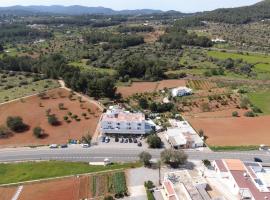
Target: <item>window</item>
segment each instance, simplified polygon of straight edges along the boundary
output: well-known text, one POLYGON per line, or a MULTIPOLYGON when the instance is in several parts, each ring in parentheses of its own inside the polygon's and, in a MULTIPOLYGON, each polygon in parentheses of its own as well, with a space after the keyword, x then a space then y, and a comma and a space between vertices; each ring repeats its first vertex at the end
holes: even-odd
POLYGON ((121 123, 117 123, 118 127, 120 124, 121 123))
POLYGON ((141 126, 143 124, 139 123, 138 122, 138 126, 141 126))

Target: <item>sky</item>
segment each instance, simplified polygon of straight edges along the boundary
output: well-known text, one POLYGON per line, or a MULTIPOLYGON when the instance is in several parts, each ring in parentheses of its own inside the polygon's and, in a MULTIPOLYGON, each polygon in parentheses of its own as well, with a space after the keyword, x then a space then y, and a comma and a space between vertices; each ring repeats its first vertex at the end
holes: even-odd
POLYGON ((67 6, 72 5, 97 6, 101 6, 111 8, 115 10, 130 9, 144 9, 142 8, 158 9, 166 11, 169 10, 175 10, 185 12, 195 12, 199 11, 212 10, 218 8, 243 6, 246 5, 251 5, 260 1, 261 0, 75 0, 42 0, 44 1, 36 0, 0 0, 0 7, 10 6, 15 5, 63 5, 67 6))

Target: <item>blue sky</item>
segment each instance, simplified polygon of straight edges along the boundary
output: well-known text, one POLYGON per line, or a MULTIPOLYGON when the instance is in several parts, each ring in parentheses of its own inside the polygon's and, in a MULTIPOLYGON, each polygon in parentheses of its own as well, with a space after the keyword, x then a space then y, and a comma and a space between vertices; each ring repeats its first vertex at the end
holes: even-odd
POLYGON ((0 0, 0 7, 6 6, 17 5, 74 5, 97 6, 102 6, 111 8, 116 10, 127 9, 139 9, 146 8, 166 10, 176 10, 184 12, 190 12, 199 11, 212 10, 218 8, 229 7, 233 7, 246 5, 250 5, 260 1, 261 0, 75 0, 77 1, 71 0, 42 0, 44 1, 36 0, 0 0))

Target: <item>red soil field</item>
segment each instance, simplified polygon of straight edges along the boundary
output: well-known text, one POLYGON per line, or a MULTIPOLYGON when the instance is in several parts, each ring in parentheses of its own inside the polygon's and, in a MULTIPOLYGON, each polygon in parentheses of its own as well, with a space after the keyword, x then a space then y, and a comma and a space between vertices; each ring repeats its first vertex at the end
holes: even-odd
POLYGON ((186 85, 185 80, 162 80, 164 81, 154 82, 135 82, 130 86, 121 86, 117 88, 117 92, 121 93, 124 98, 126 98, 135 94, 138 93, 154 92, 166 88, 172 88, 186 85))
POLYGON ((15 193, 16 193, 17 189, 17 187, 0 187, 0 199, 3 200, 11 200, 15 193))
POLYGON ((75 177, 71 178, 59 180, 37 183, 26 185, 24 185, 23 189, 19 197, 20 200, 46 200, 50 199, 59 200, 79 200, 80 184, 80 179, 75 177))
POLYGON ((0 125, 5 125, 8 116, 19 116, 23 118, 24 123, 30 126, 28 131, 21 133, 14 133, 11 137, 4 139, 5 138, 0 139, 0 147, 24 146, 37 145, 43 145, 55 143, 58 144, 67 143, 67 139, 81 139, 82 136, 88 133, 93 135, 96 129, 101 113, 101 112, 95 105, 85 101, 81 104, 74 94, 74 100, 71 101, 68 97, 69 91, 62 89, 55 89, 47 92, 49 99, 42 99, 37 96, 28 97, 21 101, 20 100, 5 104, 0 106, 0 125), (58 126, 53 126, 49 125, 46 114, 46 110, 51 109, 51 114, 55 114, 61 124, 58 126), (42 139, 37 139, 33 134, 33 127, 40 126, 48 136, 42 139), (69 124, 63 120, 63 117, 67 115, 68 112, 78 115, 81 121, 72 120, 69 124), (58 108, 59 103, 64 103, 65 110, 61 110, 58 108), (82 113, 87 113, 88 119, 81 117, 82 113), (93 113, 89 114, 88 111, 89 107, 93 113), (62 92, 61 97, 59 96, 59 92, 62 92), (42 107, 39 106, 41 102, 42 107))
POLYGON ((189 120, 192 125, 197 131, 200 129, 204 130, 205 135, 209 137, 207 140, 207 144, 211 146, 237 146, 258 145, 263 144, 270 145, 270 136, 269 132, 270 128, 270 116, 262 116, 260 117, 250 118, 246 117, 232 118, 234 117, 220 118, 189 118, 189 120))

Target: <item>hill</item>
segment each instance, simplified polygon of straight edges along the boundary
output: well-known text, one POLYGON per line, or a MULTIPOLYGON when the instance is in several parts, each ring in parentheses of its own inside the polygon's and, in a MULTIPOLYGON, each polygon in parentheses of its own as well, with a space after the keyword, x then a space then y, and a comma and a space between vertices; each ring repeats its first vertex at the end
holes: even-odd
POLYGON ((25 12, 30 12, 30 14, 34 14, 33 13, 37 14, 48 13, 52 14, 73 15, 96 14, 117 15, 117 14, 128 15, 143 15, 152 14, 163 13, 163 11, 159 10, 146 9, 132 10, 123 10, 117 11, 109 8, 101 7, 89 7, 76 5, 72 6, 66 6, 55 5, 51 6, 18 6, 4 7, 0 7, 0 14, 5 13, 15 14, 20 15, 21 13, 25 14, 25 12))
POLYGON ((229 8, 217 9, 213 11, 209 11, 197 13, 194 15, 178 21, 179 25, 184 26, 194 26, 201 25, 202 20, 203 21, 216 22, 220 22, 234 24, 245 24, 251 22, 258 21, 266 19, 270 19, 270 0, 265 0, 263 1, 258 3, 250 6, 239 7, 235 8, 229 8))

